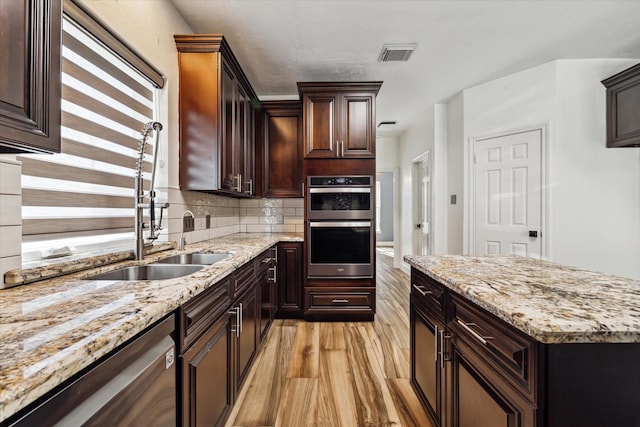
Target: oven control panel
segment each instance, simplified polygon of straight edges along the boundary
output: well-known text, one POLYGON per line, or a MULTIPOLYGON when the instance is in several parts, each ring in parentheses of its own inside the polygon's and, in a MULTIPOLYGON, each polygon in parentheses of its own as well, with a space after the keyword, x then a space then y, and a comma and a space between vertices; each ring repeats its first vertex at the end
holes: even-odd
POLYGON ((372 176, 314 176, 309 178, 309 187, 326 186, 371 186, 372 180, 372 176))

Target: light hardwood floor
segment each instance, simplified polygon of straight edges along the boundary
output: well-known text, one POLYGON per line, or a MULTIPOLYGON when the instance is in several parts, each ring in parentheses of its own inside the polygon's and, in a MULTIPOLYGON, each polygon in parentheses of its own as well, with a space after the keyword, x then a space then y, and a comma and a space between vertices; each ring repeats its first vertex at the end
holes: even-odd
POLYGON ((272 324, 267 339, 257 357, 227 423, 226 427, 282 426, 291 427, 314 426, 320 427, 407 426, 432 427, 410 384, 409 323, 409 278, 399 270, 393 269, 391 257, 377 253, 377 313, 374 322, 324 322, 310 323, 294 320, 277 320, 272 324))

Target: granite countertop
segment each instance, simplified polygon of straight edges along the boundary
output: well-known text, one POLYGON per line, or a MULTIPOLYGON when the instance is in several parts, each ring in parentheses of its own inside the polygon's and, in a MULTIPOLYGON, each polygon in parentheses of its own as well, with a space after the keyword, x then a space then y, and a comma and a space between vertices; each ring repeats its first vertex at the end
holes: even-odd
POLYGON ((516 256, 494 256, 476 257, 447 255, 443 256, 408 256, 403 258, 412 266, 440 282, 447 287, 542 343, 640 343, 640 281, 622 277, 603 274, 540 260, 516 256))
MULTIPOLYGON (((104 266, 104 256, 81 260, 82 265, 99 267, 8 289, 0 290, 0 366, 0 421, 4 420, 78 372, 175 310, 181 305, 211 286, 274 244, 281 241, 303 241, 302 234, 284 233, 241 233, 189 245, 184 252, 173 249, 147 256, 144 261, 124 261, 104 266), (171 255, 185 252, 232 252, 232 256, 188 276, 162 281, 128 281, 124 282, 83 280, 87 276, 132 265, 146 264, 171 255)), ((30 269, 27 274, 14 273, 14 277, 37 277, 38 269, 30 269)))

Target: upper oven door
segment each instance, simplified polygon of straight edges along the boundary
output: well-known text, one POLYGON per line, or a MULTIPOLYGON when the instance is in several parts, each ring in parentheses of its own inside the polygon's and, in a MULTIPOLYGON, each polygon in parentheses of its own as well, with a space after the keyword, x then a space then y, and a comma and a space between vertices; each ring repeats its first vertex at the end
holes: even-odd
POLYGON ((323 188, 309 187, 308 192, 307 204, 308 212, 308 218, 314 220, 327 219, 332 220, 343 219, 347 220, 362 219, 373 219, 372 206, 371 188, 337 187, 323 188))

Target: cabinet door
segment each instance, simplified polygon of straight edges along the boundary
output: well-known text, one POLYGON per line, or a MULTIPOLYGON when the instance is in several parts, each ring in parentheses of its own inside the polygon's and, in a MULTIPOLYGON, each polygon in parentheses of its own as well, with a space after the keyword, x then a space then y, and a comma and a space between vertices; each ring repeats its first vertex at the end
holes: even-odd
POLYGON ((302 257, 303 251, 303 242, 283 242, 278 245, 278 269, 277 280, 278 292, 277 290, 278 299, 276 313, 276 317, 281 318, 303 318, 303 261, 302 257))
POLYGON ((338 95, 324 94, 305 94, 303 102, 304 115, 305 119, 304 126, 305 158, 334 158, 338 157, 337 137, 339 130, 337 121, 338 95))
POLYGON ((259 332, 260 342, 264 337, 264 336, 270 325, 274 315, 275 297, 274 286, 272 278, 274 273, 272 269, 275 268, 275 264, 271 261, 262 267, 258 276, 258 281, 260 289, 260 311, 259 332))
POLYGON ((60 49, 62 12, 61 0, 0 0, 0 27, 2 31, 0 42, 0 153, 37 152, 60 152, 61 91, 60 49))
POLYGON ((282 102, 280 107, 274 102, 265 107, 266 113, 264 129, 264 157, 263 161, 264 179, 264 197, 280 198, 287 197, 303 197, 302 191, 303 173, 303 163, 302 148, 303 144, 302 131, 302 108, 300 103, 282 102))
POLYGON ((234 75, 224 61, 222 62, 221 77, 222 109, 222 140, 220 146, 220 176, 221 184, 220 189, 227 191, 237 191, 238 182, 237 177, 237 163, 235 151, 237 136, 236 116, 237 96, 237 83, 234 75))
POLYGON ((341 114, 340 157, 363 158, 375 158, 375 126, 374 121, 375 95, 370 95, 344 94, 341 99, 341 114))
POLYGON ((241 326, 239 336, 237 339, 236 353, 237 367, 236 389, 237 391, 243 382, 249 369, 250 364, 257 350, 258 336, 258 308, 257 301, 258 289, 252 286, 238 301, 237 306, 240 310, 241 316, 240 315, 241 326))
POLYGON ((231 339, 230 316, 227 312, 218 320, 210 328, 182 357, 182 368, 183 384, 182 401, 183 425, 192 427, 222 425, 232 405, 232 386, 231 339))
POLYGON ((250 124, 252 120, 249 98, 246 94, 245 90, 238 83, 237 88, 236 111, 237 115, 235 123, 237 130, 237 140, 234 146, 235 172, 238 182, 236 190, 246 195, 254 195, 253 184, 254 155, 253 136, 250 124))
POLYGON ((535 417, 535 410, 532 404, 527 401, 504 384, 497 376, 495 368, 485 366, 477 360, 471 351, 454 346, 452 361, 452 385, 453 427, 460 427, 532 427, 536 426, 535 417))
POLYGON ((410 313, 411 343, 411 382, 421 400, 426 404, 427 410, 435 426, 440 426, 442 422, 442 385, 444 368, 441 363, 441 350, 438 345, 439 331, 443 331, 443 325, 432 318, 426 310, 412 300, 410 313))

